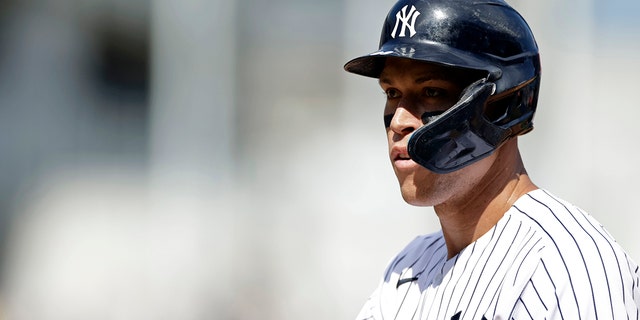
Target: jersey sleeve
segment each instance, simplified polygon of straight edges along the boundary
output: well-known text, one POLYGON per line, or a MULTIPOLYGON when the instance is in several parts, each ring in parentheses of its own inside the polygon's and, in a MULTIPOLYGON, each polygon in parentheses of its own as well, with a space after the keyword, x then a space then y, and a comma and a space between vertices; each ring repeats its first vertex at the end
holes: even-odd
POLYGON ((418 242, 420 237, 415 239, 405 248, 388 263, 387 266, 377 287, 366 301, 355 320, 383 320, 381 300, 382 292, 385 287, 389 286, 389 281, 393 274, 395 268, 398 264, 401 261, 405 258, 407 250, 412 247, 414 243, 418 242))
POLYGON ((376 289, 366 301, 356 319, 357 320, 373 319, 382 320, 385 313, 391 311, 395 313, 397 310, 395 295, 397 292, 397 282, 401 272, 410 265, 422 257, 426 248, 435 243, 444 243, 440 232, 432 234, 420 236, 415 238, 389 262, 376 289))

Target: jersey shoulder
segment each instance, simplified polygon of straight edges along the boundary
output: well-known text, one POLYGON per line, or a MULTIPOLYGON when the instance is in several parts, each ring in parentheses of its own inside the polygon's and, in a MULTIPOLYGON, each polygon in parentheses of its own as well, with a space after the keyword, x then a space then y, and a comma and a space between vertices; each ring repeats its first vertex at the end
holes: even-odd
POLYGON ((418 236, 406 245, 391 261, 388 265, 384 273, 384 281, 389 282, 395 272, 396 276, 409 268, 414 267, 420 262, 425 263, 424 259, 441 259, 443 254, 446 255, 446 247, 442 231, 429 234, 418 236))
POLYGON ((638 266, 599 222, 579 207, 557 197, 545 190, 537 190, 524 196, 514 204, 515 215, 539 234, 539 244, 529 264, 532 268, 531 275, 524 285, 518 304, 523 306, 513 311, 538 309, 548 315, 553 312, 560 313, 563 318, 607 317, 618 318, 631 314, 636 315, 639 295, 638 285, 638 266))
POLYGON ((514 214, 523 224, 537 231, 544 246, 544 256, 550 257, 556 255, 564 261, 578 262, 583 260, 587 263, 603 263, 595 260, 605 260, 604 263, 615 257, 626 254, 623 249, 598 221, 582 209, 556 196, 545 190, 540 189, 529 193, 519 199, 513 206, 514 214))

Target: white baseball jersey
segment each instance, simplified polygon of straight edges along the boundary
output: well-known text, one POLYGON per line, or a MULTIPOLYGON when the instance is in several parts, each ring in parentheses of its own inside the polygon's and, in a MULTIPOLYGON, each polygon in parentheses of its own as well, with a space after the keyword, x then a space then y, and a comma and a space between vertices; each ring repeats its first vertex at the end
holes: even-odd
POLYGON ((401 319, 457 320, 506 319, 554 319, 581 320, 592 319, 639 319, 640 296, 638 267, 599 223, 585 212, 543 190, 535 190, 521 197, 490 231, 468 246, 453 258, 447 260, 447 251, 442 232, 416 238, 391 261, 379 286, 368 300, 358 316, 357 320, 370 319, 386 320, 401 319))

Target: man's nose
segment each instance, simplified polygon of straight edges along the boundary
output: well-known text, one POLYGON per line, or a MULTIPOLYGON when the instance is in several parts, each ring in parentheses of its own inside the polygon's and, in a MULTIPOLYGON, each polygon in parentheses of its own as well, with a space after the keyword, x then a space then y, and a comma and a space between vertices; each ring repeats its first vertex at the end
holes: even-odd
POLYGON ((406 135, 414 131, 421 126, 422 126, 422 122, 419 116, 417 116, 407 108, 403 106, 399 106, 396 110, 391 120, 390 129, 397 134, 402 135, 406 135))

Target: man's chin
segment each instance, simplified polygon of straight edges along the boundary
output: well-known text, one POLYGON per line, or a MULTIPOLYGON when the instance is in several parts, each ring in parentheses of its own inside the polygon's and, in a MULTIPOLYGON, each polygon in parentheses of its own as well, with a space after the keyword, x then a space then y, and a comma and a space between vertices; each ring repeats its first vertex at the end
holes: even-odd
POLYGON ((415 192, 403 191, 402 189, 401 193, 404 201, 408 204, 413 206, 422 207, 429 207, 434 205, 430 199, 426 199, 426 197, 422 196, 423 197, 418 196, 415 192))

